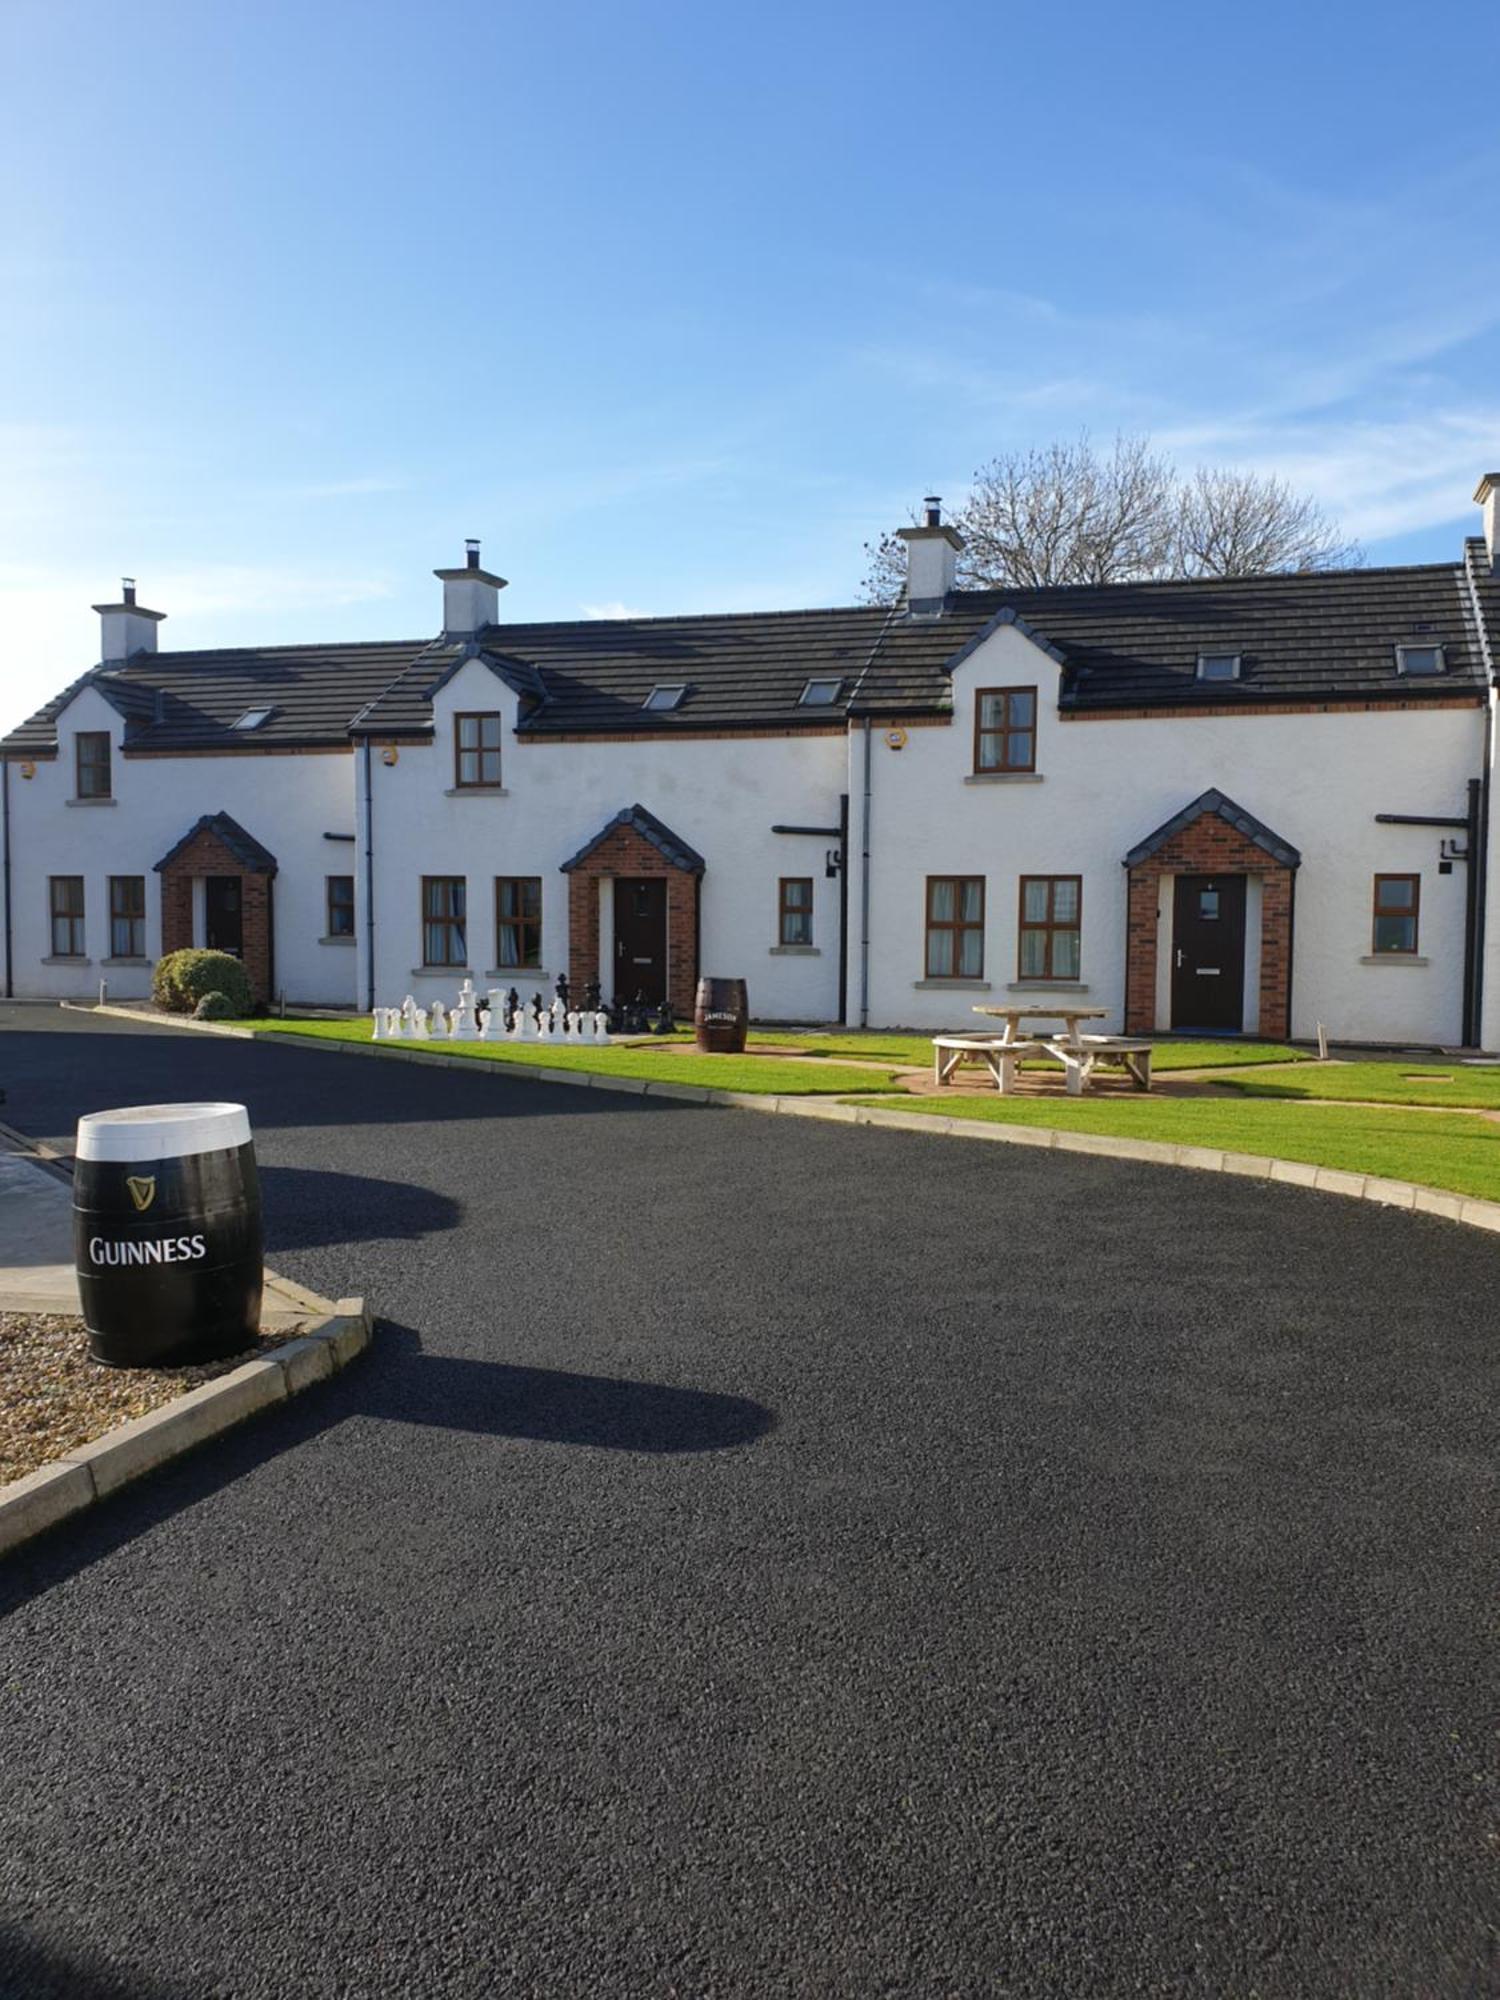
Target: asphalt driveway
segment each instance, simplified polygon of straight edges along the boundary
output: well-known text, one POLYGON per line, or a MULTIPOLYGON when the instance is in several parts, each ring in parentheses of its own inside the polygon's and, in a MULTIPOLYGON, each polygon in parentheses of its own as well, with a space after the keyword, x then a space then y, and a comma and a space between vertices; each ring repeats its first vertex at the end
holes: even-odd
POLYGON ((264 1172, 272 1262, 327 1294, 365 1291, 385 1319, 373 1353, 343 1377, 109 1503, 0 1568, 0 1993, 202 2000, 202 1996, 1489 1995, 1500 1990, 1496 1718, 1496 1240, 1425 1218, 1239 1180, 667 1103, 149 1030, 36 1008, 0 1008, 0 1118, 63 1139, 84 1108, 200 1095, 248 1102, 264 1172))

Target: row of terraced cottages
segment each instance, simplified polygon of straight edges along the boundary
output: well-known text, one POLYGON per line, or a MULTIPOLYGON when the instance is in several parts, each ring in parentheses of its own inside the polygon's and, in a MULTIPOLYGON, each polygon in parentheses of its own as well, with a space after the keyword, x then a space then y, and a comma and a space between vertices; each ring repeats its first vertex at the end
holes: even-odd
POLYGON ((934 508, 908 531, 909 587, 896 607, 507 625, 476 543, 442 582, 442 631, 431 640, 169 652, 131 585, 100 611, 103 659, 3 741, 4 991, 19 997, 145 996, 158 954, 191 943, 239 953, 261 997, 354 1008, 451 997, 463 979, 547 991, 558 976, 689 1010, 700 974, 746 978, 757 1019, 943 1028, 973 1025, 974 1006, 1054 1000, 1101 1008, 1124 1031, 1334 1037, 1372 1042, 1500 1047, 1500 922, 1485 897, 1494 745, 1498 474, 1481 484, 1484 529, 1450 563, 1239 579, 984 592, 954 589, 958 537, 934 508))

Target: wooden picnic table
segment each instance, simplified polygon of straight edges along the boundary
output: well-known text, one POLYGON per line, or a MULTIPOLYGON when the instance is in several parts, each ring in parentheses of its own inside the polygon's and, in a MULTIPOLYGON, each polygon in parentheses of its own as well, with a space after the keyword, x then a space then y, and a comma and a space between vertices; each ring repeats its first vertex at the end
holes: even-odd
POLYGON ((1151 1089, 1151 1047, 1147 1041, 1082 1033, 1079 1023, 1106 1018, 1107 1010, 1065 1004, 1052 1007, 978 1005, 973 1011, 1004 1023, 998 1036, 934 1036, 934 1080, 939 1084, 950 1082, 964 1061, 981 1061, 988 1067, 1001 1094, 1013 1091, 1019 1062, 1026 1057, 1045 1053, 1063 1067, 1068 1095, 1080 1095, 1099 1064, 1123 1067, 1138 1089, 1151 1089), (1063 1022, 1061 1031, 1023 1033, 1023 1022, 1063 1022))
POLYGON ((1065 1025, 1062 1036, 1035 1036, 1031 1038, 1048 1043, 1054 1040, 1065 1040, 1075 1049, 1081 1045, 1079 1022, 1106 1018, 1107 1009, 1095 1007, 1080 1007, 1065 1003, 1052 1007, 976 1005, 973 1012, 1002 1020, 1005 1025, 999 1040, 1008 1043, 1025 1039, 1021 1031, 1022 1021, 1063 1021, 1065 1025))

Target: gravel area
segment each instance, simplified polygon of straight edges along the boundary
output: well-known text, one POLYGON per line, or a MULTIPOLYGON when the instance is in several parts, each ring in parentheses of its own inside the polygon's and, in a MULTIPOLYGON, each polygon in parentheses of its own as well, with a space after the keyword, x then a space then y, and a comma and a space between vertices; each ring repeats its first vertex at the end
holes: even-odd
POLYGON ((0 1485, 22 1477, 74 1449, 281 1344, 286 1335, 267 1336, 238 1355, 202 1365, 169 1369, 128 1369, 102 1365, 89 1358, 83 1321, 79 1317, 0 1312, 0 1485))

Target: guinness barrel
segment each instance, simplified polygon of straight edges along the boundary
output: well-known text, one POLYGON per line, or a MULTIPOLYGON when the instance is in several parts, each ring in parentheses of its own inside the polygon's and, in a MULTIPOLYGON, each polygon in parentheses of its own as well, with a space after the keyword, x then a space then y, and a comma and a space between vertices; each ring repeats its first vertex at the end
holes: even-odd
POLYGON ((698 982, 695 1011, 695 1037, 698 1050, 707 1053, 741 1053, 745 1050, 748 1021, 747 987, 743 979, 702 979, 698 982))
POLYGON ((115 1365, 138 1366, 205 1361, 239 1352, 258 1338, 262 1287, 262 1221, 253 1144, 246 1107, 221 1102, 134 1107, 91 1114, 79 1120, 74 1181, 74 1233, 78 1281, 91 1352, 97 1360, 115 1365))

